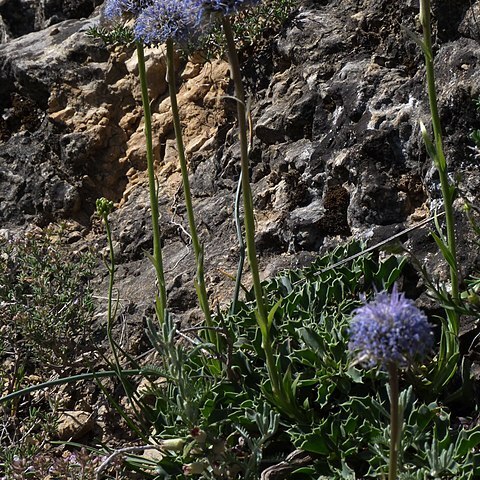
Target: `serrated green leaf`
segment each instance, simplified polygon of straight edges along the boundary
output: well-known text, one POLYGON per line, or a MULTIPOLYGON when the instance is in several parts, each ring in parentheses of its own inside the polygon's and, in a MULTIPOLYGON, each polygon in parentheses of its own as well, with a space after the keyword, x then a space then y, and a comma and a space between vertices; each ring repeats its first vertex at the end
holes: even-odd
POLYGON ((480 446, 480 427, 476 427, 475 429, 469 430, 462 429, 457 438, 455 446, 455 457, 462 457, 473 451, 474 448, 480 446))
POLYGON ((297 330, 301 338, 304 342, 306 346, 317 352, 320 352, 324 350, 324 346, 322 338, 320 337, 318 333, 309 328, 303 328, 303 327, 297 330))
POLYGON ((300 444, 299 448, 305 451, 315 453, 319 455, 329 455, 330 451, 327 441, 320 435, 316 433, 311 434, 306 436, 305 440, 300 444))

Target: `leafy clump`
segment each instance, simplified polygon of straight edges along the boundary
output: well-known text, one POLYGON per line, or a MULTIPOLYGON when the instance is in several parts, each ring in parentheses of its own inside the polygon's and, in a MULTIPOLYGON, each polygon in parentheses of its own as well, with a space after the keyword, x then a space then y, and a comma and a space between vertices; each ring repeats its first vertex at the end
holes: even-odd
MULTIPOLYGON (((241 56, 246 56, 254 51, 258 51, 265 47, 274 35, 278 33, 297 6, 298 2, 295 0, 265 0, 258 5, 244 10, 237 14, 233 23, 233 31, 236 45, 241 56)), ((216 25, 202 41, 199 48, 203 53, 207 59, 225 55, 226 45, 223 31, 220 25, 216 25)))
MULTIPOLYGON (((263 470, 288 469, 288 478, 300 480, 378 478, 385 476, 389 447, 389 399, 385 387, 387 376, 382 370, 356 368, 348 349, 352 317, 361 305, 361 298, 374 298, 375 290, 390 289, 401 278, 406 259, 392 255, 382 259, 376 254, 361 253, 362 245, 354 241, 319 259, 306 269, 286 271, 263 283, 267 298, 275 344, 275 358, 285 389, 290 390, 298 408, 295 418, 279 408, 272 393, 262 340, 256 323, 254 294, 248 290, 245 302, 238 302, 236 313, 218 311, 216 319, 225 343, 219 354, 210 343, 200 343, 191 349, 183 341, 188 335, 188 328, 183 334, 168 316, 162 329, 149 322, 148 335, 158 353, 159 364, 145 367, 144 373, 153 381, 141 408, 146 418, 154 419, 154 442, 159 443, 172 437, 184 439, 179 450, 169 452, 153 467, 167 478, 199 470, 202 479, 257 479, 263 470), (290 467, 286 461, 291 456, 297 458, 290 467), (191 432, 203 432, 200 437, 191 432)), ((399 404, 404 412, 400 478, 430 479, 473 478, 479 474, 480 428, 466 429, 460 426, 445 406, 422 398, 422 391, 415 391, 402 375, 399 404)), ((409 302, 397 293, 399 302, 409 302)), ((429 332, 426 342, 432 343, 429 332)))
POLYGON ((88 335, 93 311, 92 293, 87 281, 92 277, 94 257, 87 253, 72 255, 60 239, 46 234, 27 234, 22 238, 12 241, 1 241, 0 246, 0 326, 3 336, 2 349, 5 355, 15 356, 19 362, 39 366, 60 367, 71 362, 80 351, 88 335))
MULTIPOLYGON (((265 0, 259 4, 243 10, 237 14, 233 27, 236 44, 240 52, 249 52, 254 49, 259 50, 263 48, 274 35, 278 33, 285 22, 297 6, 297 0, 265 0)), ((224 35, 220 24, 213 26, 205 36, 198 42, 186 49, 190 52, 200 52, 207 60, 225 55, 226 45, 224 35)), ((107 45, 118 44, 130 44, 135 40, 134 30, 127 25, 117 22, 111 28, 100 25, 91 27, 88 31, 88 35, 103 40, 107 45)))

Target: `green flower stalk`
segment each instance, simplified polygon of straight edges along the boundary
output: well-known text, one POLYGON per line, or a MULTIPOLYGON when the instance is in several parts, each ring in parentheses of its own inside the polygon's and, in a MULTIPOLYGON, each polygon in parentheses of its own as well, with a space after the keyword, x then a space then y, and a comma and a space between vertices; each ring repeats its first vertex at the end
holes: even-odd
POLYGON ((262 344, 265 354, 267 367, 274 401, 283 412, 294 418, 299 416, 300 412, 296 405, 292 389, 286 387, 281 378, 275 359, 270 331, 273 318, 269 318, 267 311, 264 293, 260 278, 255 242, 254 208, 249 175, 249 164, 247 130, 248 132, 244 90, 231 22, 228 16, 222 15, 222 24, 226 39, 228 56, 231 70, 231 74, 235 88, 235 95, 237 107, 238 127, 241 157, 241 183, 243 195, 245 236, 247 251, 247 256, 251 271, 257 307, 257 320, 262 336, 262 344))
MULTIPOLYGON (((107 337, 114 360, 112 365, 123 387, 134 413, 138 416, 138 409, 135 400, 131 394, 131 388, 124 370, 121 365, 119 351, 127 358, 132 361, 133 360, 127 352, 117 343, 113 337, 113 322, 116 316, 118 301, 113 308, 113 292, 116 268, 114 251, 110 223, 108 219, 109 214, 113 211, 113 202, 101 197, 96 202, 97 213, 104 223, 106 231, 109 250, 109 263, 106 262, 109 274, 108 300, 107 311, 107 337)), ((129 426, 138 432, 137 428, 128 416, 124 410, 117 409, 129 426)))
POLYGON ((116 268, 112 237, 111 233, 110 224, 108 218, 109 214, 113 211, 113 202, 103 198, 101 198, 96 200, 96 207, 97 213, 102 220, 105 226, 109 251, 109 264, 107 264, 109 275, 108 300, 107 311, 107 336, 115 361, 116 366, 119 367, 120 363, 117 354, 115 343, 112 336, 113 319, 116 314, 113 308, 113 291, 115 278, 115 272, 116 268))
MULTIPOLYGON (((456 249, 455 226, 455 221, 453 209, 453 203, 455 195, 455 186, 450 183, 448 176, 448 166, 443 150, 442 131, 437 101, 431 31, 430 0, 420 0, 420 20, 423 30, 423 40, 417 40, 423 51, 425 59, 427 85, 433 132, 433 142, 427 132, 425 126, 421 122, 421 130, 428 154, 432 159, 439 174, 446 224, 446 238, 442 231, 440 226, 437 222, 437 231, 438 235, 432 232, 434 238, 449 267, 451 286, 451 296, 454 303, 459 301, 459 272, 456 249)), ((458 339, 460 321, 458 313, 451 309, 446 309, 447 320, 443 326, 437 365, 433 373, 432 388, 436 391, 445 386, 455 373, 458 367, 459 346, 458 339)))
POLYGON ((141 88, 142 101, 144 113, 144 128, 146 143, 146 149, 149 190, 152 223, 153 243, 153 255, 152 259, 156 274, 158 293, 158 298, 159 308, 157 308, 160 324, 164 322, 165 309, 167 308, 167 298, 164 273, 159 222, 158 198, 154 165, 151 113, 149 100, 147 78, 145 65, 144 48, 142 42, 136 41, 137 50, 139 73, 141 88))
MULTIPOLYGON (((176 140, 178 157, 180 163, 185 200, 189 226, 195 258, 196 268, 196 280, 195 284, 201 308, 204 314, 206 327, 214 327, 210 311, 204 275, 204 261, 203 248, 199 239, 195 220, 186 159, 181 125, 177 100, 175 80, 174 59, 174 46, 173 41, 170 37, 167 41, 167 77, 176 140)), ((208 329, 208 336, 210 341, 215 344, 217 343, 217 336, 214 330, 208 329)))
MULTIPOLYGON (((432 158, 439 173, 440 180, 445 212, 447 240, 446 246, 450 255, 447 259, 450 269, 452 299, 458 300, 459 294, 458 268, 456 250, 455 227, 453 208, 454 193, 455 189, 453 185, 449 182, 447 164, 443 149, 442 133, 436 93, 431 33, 430 0, 420 0, 420 20, 423 30, 423 48, 425 59, 427 82, 427 88, 431 113, 433 133, 434 135, 433 143, 426 136, 425 128, 422 128, 428 151, 432 158)), ((455 325, 451 325, 453 334, 458 335, 458 323, 455 325)))
POLYGON ((397 480, 397 475, 400 453, 402 430, 402 414, 399 408, 399 369, 425 357, 433 346, 433 338, 431 328, 424 313, 417 308, 413 302, 397 291, 398 287, 394 286, 392 293, 388 294, 384 292, 379 293, 372 302, 366 304, 356 310, 350 328, 350 339, 349 348, 357 357, 357 361, 369 367, 378 366, 387 370, 389 374, 390 396, 390 451, 388 480, 397 480))
POLYGON ((134 29, 137 40, 147 45, 161 44, 166 42, 167 48, 166 58, 167 62, 167 77, 178 156, 181 169, 186 208, 189 226, 195 258, 196 270, 196 280, 195 285, 200 305, 205 317, 205 325, 209 327, 207 335, 211 343, 217 343, 217 336, 212 327, 214 326, 210 311, 204 275, 203 249, 198 236, 193 207, 182 130, 178 108, 174 62, 174 42, 183 45, 198 35, 200 22, 199 7, 195 0, 157 0, 150 3, 138 16, 134 29))

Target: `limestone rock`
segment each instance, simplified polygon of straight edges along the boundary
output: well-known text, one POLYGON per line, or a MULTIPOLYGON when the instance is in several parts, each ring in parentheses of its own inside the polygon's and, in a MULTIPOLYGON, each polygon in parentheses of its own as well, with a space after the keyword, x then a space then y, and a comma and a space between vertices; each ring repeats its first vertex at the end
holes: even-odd
POLYGON ((52 25, 68 19, 85 18, 91 15, 94 10, 95 6, 100 4, 102 0, 45 0, 41 1, 35 0, 2 0, 0 3, 0 17, 10 35, 15 38, 25 35, 34 31, 38 31, 52 25))
POLYGON ((65 411, 60 413, 57 426, 57 436, 59 440, 68 441, 77 440, 91 432, 95 425, 94 415, 91 413, 83 411, 65 411))
MULTIPOLYGON (((352 236, 378 241, 418 221, 440 200, 438 176, 425 152, 418 122, 430 123, 422 54, 403 29, 417 30, 418 2, 394 0, 334 0, 315 2, 305 0, 270 46, 241 65, 251 102, 253 137, 250 153, 252 181, 261 269, 272 274, 275 265, 298 265, 325 249, 352 236)), ((59 218, 77 217, 86 226, 91 225, 95 199, 103 195, 119 203, 111 218, 120 264, 117 284, 121 298, 135 298, 135 315, 146 311, 155 288, 152 269, 143 252, 152 248, 148 193, 146 189, 144 133, 134 48, 116 46, 108 50, 84 34, 99 18, 65 20, 0 44, 0 109, 0 221, 6 225, 35 220, 42 225, 59 218)), ((176 57, 178 97, 197 222, 205 253, 206 267, 212 299, 228 300, 231 283, 227 276, 235 273, 238 251, 233 215, 235 191, 240 172, 234 101, 228 98, 233 91, 225 61, 204 62, 176 57)), ((436 40, 435 65, 446 152, 452 174, 459 176, 462 193, 472 200, 479 198, 478 154, 468 135, 480 126, 480 116, 473 101, 480 93, 480 49, 474 28, 478 2, 437 2, 434 6, 436 40)), ((182 194, 162 49, 146 50, 152 103, 156 173, 159 180, 161 223, 173 313, 189 318, 195 315, 196 301, 190 287, 195 270, 182 194)), ((442 264, 432 244, 427 241, 428 226, 408 238, 409 246, 429 259, 433 266, 442 264)), ((462 233, 459 252, 468 272, 479 256, 468 244, 471 239, 462 233)), ((468 232, 458 204, 459 231, 468 232)), ((21 7, 30 8, 28 0, 21 7)))

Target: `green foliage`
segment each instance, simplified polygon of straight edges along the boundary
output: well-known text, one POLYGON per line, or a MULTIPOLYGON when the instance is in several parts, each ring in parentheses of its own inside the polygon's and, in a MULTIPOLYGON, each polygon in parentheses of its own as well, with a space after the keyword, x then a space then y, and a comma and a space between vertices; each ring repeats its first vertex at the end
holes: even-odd
POLYGON ((480 148, 480 130, 475 130, 471 133, 470 137, 475 144, 476 146, 480 148))
POLYGON ((134 41, 134 37, 132 29, 126 26, 120 25, 116 25, 112 28, 106 28, 102 26, 95 26, 90 27, 86 33, 89 36, 100 39, 107 45, 112 45, 119 44, 128 45, 134 41))
MULTIPOLYGON (((254 50, 258 52, 262 47, 266 46, 273 36, 278 33, 288 18, 297 7, 299 1, 295 0, 265 0, 256 6, 245 10, 236 15, 233 24, 233 31, 237 48, 240 54, 249 54, 254 50)), ((226 50, 226 45, 223 31, 220 25, 216 25, 206 37, 201 40, 200 46, 196 45, 192 50, 201 50, 207 59, 223 56, 226 50)))
POLYGON ((0 471, 10 476, 6 478, 21 479, 26 478, 20 474, 26 469, 27 459, 31 459, 41 454, 45 442, 56 431, 56 415, 53 413, 46 413, 38 408, 30 407, 22 420, 13 416, 3 415, 0 427, 0 471))
MULTIPOLYGON (((283 381, 300 409, 295 419, 281 413, 272 394, 259 328, 256 321, 253 292, 248 292, 246 302, 239 302, 239 310, 234 316, 227 311, 217 314, 217 323, 223 326, 230 348, 217 353, 214 345, 195 340, 196 345, 190 348, 178 340, 179 332, 169 318, 160 331, 149 321, 148 335, 161 358, 159 365, 144 368, 145 373, 152 381, 146 397, 152 399, 144 414, 154 423, 154 441, 160 443, 166 439, 181 438, 186 441, 180 450, 170 452, 152 468, 163 473, 157 478, 182 478, 181 473, 191 467, 201 470, 201 479, 257 479, 261 470, 282 460, 295 448, 309 452, 314 460, 307 465, 292 470, 289 478, 307 480, 332 479, 379 478, 386 474, 389 454, 389 401, 386 392, 386 373, 358 369, 348 356, 348 326, 352 310, 360 304, 359 295, 370 296, 375 289, 389 288, 400 277, 405 261, 403 257, 391 256, 381 259, 374 253, 361 255, 342 264, 342 260, 361 252, 362 244, 352 243, 341 247, 302 270, 286 271, 263 284, 270 307, 270 318, 278 368, 285 373, 283 381), (212 375, 220 358, 225 367, 223 375, 212 375), (203 432, 200 441, 194 431, 203 432)), ((480 429, 453 428, 448 410, 435 402, 423 402, 421 392, 406 386, 404 377, 400 403, 403 420, 402 458, 399 478, 426 479, 475 478, 480 464, 480 429)))
POLYGON ((15 241, 1 241, 0 246, 0 328, 3 334, 3 348, 4 354, 15 352, 15 356, 21 359, 20 364, 28 360, 39 366, 62 366, 71 362, 79 352, 83 342, 88 336, 93 311, 92 294, 88 284, 94 264, 93 256, 87 253, 72 255, 62 243, 61 239, 52 235, 37 235, 31 234, 15 241))
MULTIPOLYGON (((97 480, 96 472, 101 462, 101 457, 91 454, 84 447, 76 452, 64 452, 61 456, 60 452, 53 454, 38 453, 29 459, 16 454, 6 466, 7 478, 13 480, 43 480, 47 479, 92 480, 97 480)), ((122 478, 117 471, 115 476, 103 476, 103 478, 118 479, 122 478)))
MULTIPOLYGON (((273 35, 277 34, 297 5, 297 0, 265 0, 259 5, 245 10, 236 16, 234 26, 235 39, 239 50, 247 52, 254 48, 257 50, 266 45, 273 35)), ((106 45, 129 44, 134 41, 133 30, 127 26, 118 24, 110 28, 100 25, 91 27, 87 32, 89 36, 101 39, 106 45)), ((221 26, 218 25, 201 40, 200 45, 196 44, 190 47, 189 52, 201 51, 207 60, 224 55, 226 46, 225 40, 221 26)))

